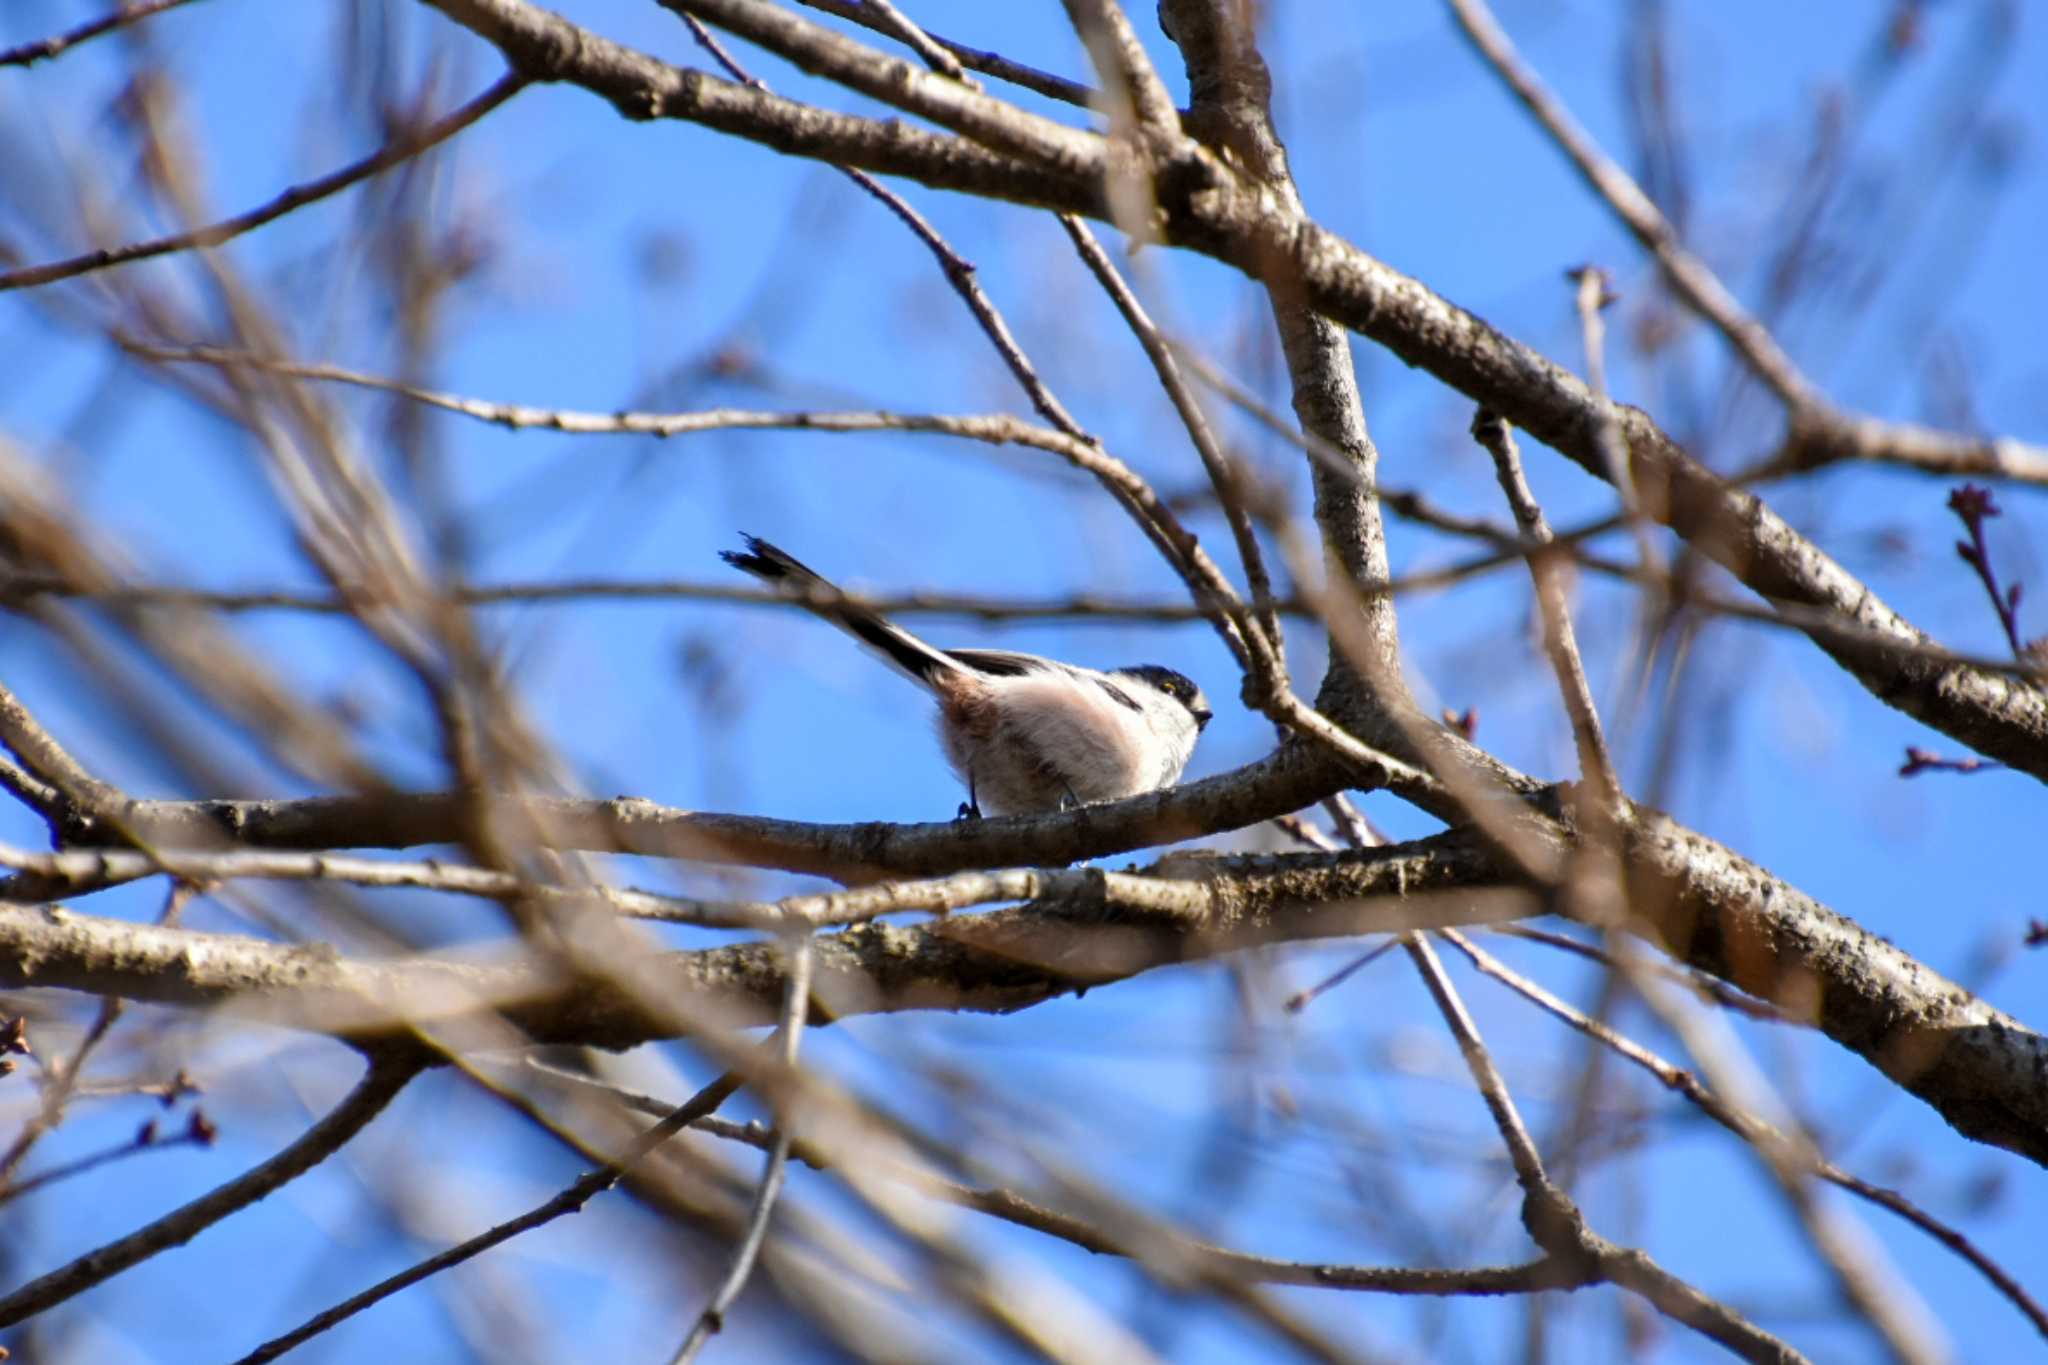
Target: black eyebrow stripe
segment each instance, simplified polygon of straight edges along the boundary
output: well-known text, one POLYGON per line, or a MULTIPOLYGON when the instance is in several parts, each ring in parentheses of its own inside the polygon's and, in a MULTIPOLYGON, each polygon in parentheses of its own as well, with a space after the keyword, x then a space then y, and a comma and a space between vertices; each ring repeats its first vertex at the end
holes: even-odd
POLYGON ((1134 711, 1143 713, 1143 707, 1127 693, 1105 678, 1095 678, 1098 686, 1116 702, 1134 711))

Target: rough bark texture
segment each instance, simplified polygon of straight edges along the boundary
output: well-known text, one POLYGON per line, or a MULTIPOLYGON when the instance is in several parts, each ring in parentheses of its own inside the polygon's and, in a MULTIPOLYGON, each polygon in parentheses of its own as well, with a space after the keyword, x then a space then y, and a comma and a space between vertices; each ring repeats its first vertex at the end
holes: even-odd
MULTIPOLYGON (((1007 1012, 1169 964, 1280 942, 1494 922, 1541 913, 1545 906, 1488 845, 1466 832, 1381 849, 1245 858, 1173 855, 1139 875, 1088 870, 1045 874, 1047 893, 1024 907, 909 927, 873 923, 815 939, 820 1019, 912 1008, 1007 1012)), ((705 1026, 770 1023, 782 991, 782 949, 770 941, 667 955, 654 973, 662 994, 685 1003, 668 1012, 647 993, 510 966, 422 958, 382 964, 343 959, 328 949, 125 924, 51 907, 0 907, 0 987, 51 986, 168 1004, 210 1006, 349 1037, 377 1036, 402 1019, 458 1020, 490 1007, 535 1040, 623 1048, 705 1026)), ((1630 831, 1630 903, 1670 954, 1810 1022, 1924 1100, 1964 1134, 2048 1164, 2048 1040, 1746 860, 1654 813, 1641 811, 1630 831)))
POLYGON ((1630 903, 1639 910, 1658 906, 1657 937, 1671 955, 1803 1018, 1935 1107, 1960 1133, 2048 1164, 2048 1040, 1925 966, 1903 951, 1731 851, 1655 813, 1645 813, 1631 834, 1630 903))
MULTIPOLYGON (((685 811, 626 796, 607 801, 528 798, 523 807, 557 847, 747 865, 811 874, 851 883, 1029 863, 1073 862, 1245 827, 1299 809, 1347 787, 1373 785, 1370 774, 1340 772, 1326 757, 1300 746, 1285 746, 1266 758, 1233 772, 1121 801, 1059 814, 923 824, 864 823, 828 826, 758 817, 685 811)), ((137 801, 123 806, 120 829, 141 846, 203 848, 219 844, 278 849, 400 848, 463 842, 469 802, 460 793, 409 793, 267 801, 137 801)))

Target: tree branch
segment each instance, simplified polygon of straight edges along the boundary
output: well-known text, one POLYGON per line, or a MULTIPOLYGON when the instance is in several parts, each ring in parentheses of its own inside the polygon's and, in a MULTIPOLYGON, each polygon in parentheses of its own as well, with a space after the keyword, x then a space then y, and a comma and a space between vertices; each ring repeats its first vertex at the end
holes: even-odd
MULTIPOLYGON (((631 118, 680 117, 793 154, 910 177, 931 185, 1107 219, 1111 152, 1104 140, 1053 124, 1006 121, 1000 104, 893 59, 850 44, 813 42, 813 26, 768 21, 744 0, 707 0, 690 8, 733 17, 791 59, 825 56, 860 89, 888 89, 923 112, 970 126, 1030 131, 1042 156, 1026 161, 955 139, 804 106, 660 63, 519 0, 430 0, 497 46, 515 66, 537 79, 572 81, 604 96, 631 118), (912 96, 889 84, 908 70, 912 96)), ((1156 175, 1161 240, 1213 256, 1274 287, 1295 291, 1306 308, 1375 341, 1602 477, 1608 477, 1599 437, 1608 412, 1579 380, 1541 355, 1323 228, 1264 184, 1246 184, 1197 147, 1156 175)), ((1929 639, 1759 500, 1697 464, 1641 410, 1617 405, 1612 409, 1647 513, 1705 551, 1774 605, 1809 607, 1917 650, 1929 639)), ((1800 627, 1880 700, 1992 757, 2048 781, 2048 691, 1962 664, 1853 643, 1820 624, 1800 627)))
MULTIPOLYGON (((1235 859, 1172 855, 1141 876, 1088 870, 1048 877, 1029 906, 908 929, 875 923, 817 940, 819 1017, 913 1008, 1008 1012, 1144 971, 1261 944, 1520 918, 1539 910, 1522 876, 1472 833, 1450 833, 1419 842, 1351 852, 1235 859)), ((1621 856, 1634 916, 1667 953, 1815 1025, 1937 1110, 1959 1132, 2048 1165, 2047 1040, 1744 858, 1641 807, 1623 824, 1621 856)), ((677 1032, 673 1017, 654 1018, 624 993, 539 970, 420 958, 382 966, 336 958, 330 951, 119 924, 58 909, 0 908, 0 986, 42 985, 184 1005, 218 1005, 292 1026, 364 1037, 413 1019, 458 1018, 492 1007, 532 1038, 622 1048, 677 1032)), ((773 945, 753 942, 663 958, 672 991, 738 1023, 770 1023, 781 994, 782 970, 773 945)), ((808 826, 769 821, 794 837, 887 848, 894 832, 935 863, 945 849, 981 867, 1001 865, 972 825, 946 839, 950 827, 808 826)), ((1562 830, 1532 820, 1529 837, 1563 841, 1562 830)), ((1562 861, 1570 845, 1555 842, 1547 856, 1562 861)), ((1069 816, 1040 818, 1052 831, 1069 816)))
POLYGON ((44 265, 0 272, 0 292, 46 284, 114 266, 181 251, 218 246, 304 206, 330 196, 424 152, 480 120, 531 83, 528 77, 511 71, 466 104, 430 124, 404 130, 371 155, 320 178, 291 187, 261 206, 200 228, 121 247, 103 249, 44 265))
MULTIPOLYGON (((318 1165, 365 1127, 421 1071, 423 1063, 413 1048, 373 1051, 365 1075, 342 1101, 281 1152, 218 1188, 128 1235, 95 1250, 0 1299, 0 1328, 12 1325, 64 1301, 169 1248, 179 1246, 318 1165)), ((12 952, 0 973, 12 977, 35 959, 12 952)), ((0 918, 10 918, 23 912, 0 909, 0 918)), ((181 931, 165 929, 156 933, 176 935, 181 931)))

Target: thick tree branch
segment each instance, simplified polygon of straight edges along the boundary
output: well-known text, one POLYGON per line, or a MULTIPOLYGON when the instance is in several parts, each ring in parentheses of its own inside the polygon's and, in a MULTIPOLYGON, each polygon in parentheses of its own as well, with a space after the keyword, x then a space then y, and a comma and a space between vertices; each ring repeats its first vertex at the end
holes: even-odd
MULTIPOLYGON (((1049 166, 1066 175, 1082 174, 1102 157, 1102 141, 1096 135, 1032 114, 942 76, 927 73, 914 63, 867 46, 763 0, 660 0, 666 9, 692 15, 780 55, 808 73, 822 77, 950 129, 992 149, 1049 166)), ((450 13, 501 13, 511 8, 500 0, 435 0, 450 13)))
MULTIPOLYGON (((1025 908, 970 916, 913 929, 877 924, 816 939, 816 1013, 820 1021, 848 1014, 936 1008, 1004 1013, 1153 968, 1262 943, 1505 920, 1532 913, 1530 897, 1502 883, 1489 858, 1470 838, 1449 834, 1357 854, 1234 859, 1179 855, 1140 875, 1085 870, 1039 873, 1041 894, 1025 908)), ((620 992, 546 968, 420 957, 380 964, 337 957, 332 950, 127 924, 53 907, 0 907, 0 987, 49 986, 185 1006, 217 1006, 296 1027, 355 1037, 375 1036, 408 1021, 451 1019, 493 1008, 533 1040, 622 1048, 676 1033, 675 1016, 652 1017, 620 992)), ((733 1024, 771 1023, 781 999, 782 953, 773 941, 666 955, 662 960, 678 994, 733 1024)))
POLYGON ((1106 163, 1106 146, 1099 141, 1064 144, 1068 163, 1059 167, 1022 161, 963 138, 817 108, 730 82, 701 71, 679 68, 605 38, 547 10, 516 0, 425 0, 496 47, 532 80, 571 83, 603 97, 628 119, 678 118, 761 143, 785 153, 912 179, 937 187, 1104 216, 1099 172, 1106 163))
MULTIPOLYGON (((774 868, 854 883, 984 868, 1079 861, 1241 828, 1307 806, 1344 787, 1377 785, 1372 774, 1345 774, 1319 753, 1292 745, 1234 772, 1120 801, 1049 815, 910 825, 873 822, 848 825, 816 825, 770 818, 683 811, 624 796, 607 802, 527 797, 529 815, 557 847, 774 868)), ((222 842, 273 849, 401 848, 463 841, 466 805, 459 793, 417 793, 269 801, 133 801, 122 807, 123 829, 147 845, 206 849, 222 842)))
POLYGON ((1936 1108, 1957 1131, 2048 1164, 2048 1095, 2039 1078, 2048 1072, 2048 1041, 1833 910, 1726 849, 1662 816, 1639 809, 1624 849, 1630 910, 1654 923, 1663 948, 1674 957, 1807 1020, 1936 1108))
MULTIPOLYGON (((1536 912, 1541 904, 1495 851, 1466 833, 1357 852, 1244 859, 1171 856, 1143 877, 1085 870, 1049 878, 1031 905, 912 929, 876 924, 817 940, 821 1015, 927 1008, 1006 1012, 1152 968, 1260 944, 1508 919, 1536 912)), ((1670 955, 1812 1023, 1936 1109, 1960 1132, 2048 1165, 2048 1094, 2037 1081, 2048 1065, 2048 1040, 1746 860, 1655 813, 1638 808, 1621 831, 1630 910, 1670 955)), ((184 1005, 226 1005, 303 1027, 353 1034, 389 1029, 400 1018, 459 1016, 494 1007, 533 1038, 620 1048, 675 1033, 673 1018, 653 1018, 619 992, 530 970, 421 959, 382 966, 339 959, 321 950, 148 929, 52 909, 0 909, 0 986, 44 985, 184 1005)), ((780 998, 782 971, 774 944, 757 942, 667 958, 677 993, 738 1022, 769 1023, 780 998)), ((887 847, 894 828, 928 860, 975 847, 971 826, 951 850, 933 827, 782 825, 787 834, 887 847)), ((1562 839, 1555 826, 1531 822, 1529 837, 1562 839)))
POLYGON ((1696 463, 1641 410, 1621 404, 1604 409, 1582 382, 1538 353, 1316 226, 1250 198, 1219 193, 1191 203, 1184 240, 1257 273, 1283 269, 1302 281, 1316 307, 1483 404, 1602 479, 1608 474, 1599 439, 1607 412, 1612 412, 1630 457, 1644 513, 1673 529, 1778 608, 1813 608, 1823 613, 1817 621, 1786 613, 1810 638, 1884 702, 2012 766, 2048 780, 2048 693, 2036 685, 1924 652, 1932 641, 1761 501, 1696 463), (1853 636, 1828 628, 1831 621, 1859 628, 1853 636))

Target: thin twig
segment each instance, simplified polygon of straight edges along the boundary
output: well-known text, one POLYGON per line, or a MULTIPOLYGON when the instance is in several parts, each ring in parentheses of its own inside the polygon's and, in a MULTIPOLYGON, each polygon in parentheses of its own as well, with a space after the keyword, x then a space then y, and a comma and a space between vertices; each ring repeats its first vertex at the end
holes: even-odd
POLYGON ((532 1210, 429 1258, 314 1316, 292 1331, 272 1339, 240 1359, 235 1365, 253 1365, 278 1358, 306 1341, 401 1290, 470 1259, 518 1235, 583 1207, 590 1199, 612 1187, 651 1152, 686 1127, 714 1111, 741 1086, 741 1078, 733 1072, 719 1077, 640 1135, 613 1161, 590 1171, 560 1193, 532 1210))
POLYGON ((664 9, 713 24, 788 61, 808 73, 867 96, 917 118, 927 120, 995 152, 1024 163, 1056 167, 1071 166, 1078 159, 1095 160, 1102 149, 1099 136, 973 90, 949 78, 916 71, 896 57, 764 0, 658 0, 664 9))
POLYGON ((726 410, 678 414, 595 414, 494 403, 431 391, 327 365, 277 361, 209 347, 165 348, 130 342, 131 352, 158 360, 256 366, 273 372, 394 392, 426 404, 513 429, 543 429, 590 434, 680 435, 709 430, 754 429, 796 429, 844 432, 895 431, 958 436, 994 445, 1017 444, 1050 452, 1097 479, 1138 522, 1201 602, 1214 604, 1207 614, 1235 656, 1244 657, 1239 621, 1248 611, 1200 543, 1149 484, 1076 424, 1045 390, 1050 407, 1041 409, 1054 424, 1052 429, 1003 414, 952 416, 904 414, 885 411, 793 414, 726 410))
MULTIPOLYGON (((1751 996, 1726 983, 1681 966, 1652 959, 1648 965, 1659 974, 1722 1007, 1756 1020, 1791 1026, 1805 1024, 1769 1002, 1751 996)), ((1558 933, 1525 925, 1498 925, 1493 932, 1542 944, 1618 970, 1613 956, 1601 948, 1558 933)))
POLYGON ((122 264, 189 249, 216 247, 308 204, 321 200, 424 152, 470 126, 530 84, 528 75, 509 71, 475 99, 428 125, 401 133, 371 155, 316 180, 291 187, 261 206, 203 227, 121 247, 103 249, 56 262, 0 273, 0 291, 38 286, 122 264))
POLYGON ((1499 1131, 1524 1196, 1523 1222, 1538 1245, 1569 1264, 1589 1262, 1601 1278, 1639 1295, 1659 1311, 1731 1349, 1746 1360, 1783 1365, 1805 1361, 1805 1357, 1746 1318, 1668 1272, 1642 1252, 1621 1247, 1594 1233, 1570 1198, 1551 1181, 1501 1075, 1454 986, 1422 935, 1412 933, 1404 939, 1409 953, 1451 1031, 1499 1131))
POLYGON ((1810 470, 1844 458, 1903 464, 1940 475, 1980 475, 2048 484, 2048 450, 2008 438, 1983 438, 1848 413, 1832 407, 1760 321, 1747 312, 1706 263, 1686 248, 1673 225, 1621 166, 1608 157, 1521 58, 1483 0, 1447 0, 1472 45, 1571 160, 1586 182, 1651 254, 1681 300, 1720 332, 1744 363, 1789 410, 1791 431, 1780 454, 1744 477, 1810 470))
POLYGON ((1658 551, 1636 479, 1628 445, 1622 433, 1606 380, 1603 310, 1613 301, 1605 271, 1586 265, 1568 274, 1575 284, 1574 299, 1580 321, 1588 383, 1596 410, 1594 444, 1605 466, 1605 476, 1620 498, 1624 516, 1637 543, 1638 563, 1653 584, 1666 581, 1662 556, 1658 551))
MULTIPOLYGON (((0 868, 15 868, 22 876, 0 884, 9 899, 30 903, 81 895, 165 873, 180 879, 175 896, 193 882, 218 883, 236 880, 327 881, 372 887, 423 889, 504 901, 527 897, 553 902, 596 905, 624 917, 725 929, 778 929, 797 921, 817 929, 862 923, 891 914, 917 912, 944 915, 956 910, 1079 890, 1080 884, 1068 869, 973 871, 926 879, 883 882, 832 893, 807 893, 772 901, 700 900, 601 885, 543 883, 496 869, 449 862, 372 859, 339 854, 237 849, 218 851, 91 849, 42 854, 0 845, 0 868)), ((10 1168, 0 1161, 0 1180, 10 1168)))
MULTIPOLYGON (((1811 1178, 1820 1160, 1813 1141, 1787 1116, 1744 1132, 1748 1148, 1772 1178, 1843 1297, 1904 1365, 1933 1365, 1950 1357, 1935 1324, 1911 1286, 1885 1263, 1882 1252, 1856 1220, 1847 1218, 1818 1197, 1811 1178)), ((1639 963, 1646 951, 1623 934, 1609 933, 1609 944, 1624 978, 1693 1057, 1715 1092, 1744 1112, 1761 1115, 1776 1104, 1769 1082, 1756 1070, 1722 1018, 1690 1008, 1639 963)))
MULTIPOLYGON (((1100 95, 1085 84, 1039 70, 994 52, 977 49, 927 32, 926 36, 963 66, 1061 102, 1085 108, 1098 107, 1100 95)), ((864 0, 800 0, 809 7, 858 23, 877 32, 898 36, 873 5, 864 0)))
POLYGON ((193 1109, 186 1127, 166 1135, 158 1134, 154 1119, 145 1121, 136 1138, 39 1172, 16 1183, 0 1186, 0 1205, 4 1205, 35 1191, 130 1157, 180 1146, 212 1147, 217 1138, 217 1130, 201 1109, 193 1109))
MULTIPOLYGON (((763 1245, 771 1217, 785 1179, 791 1149, 793 1124, 790 1106, 778 1103, 777 1134, 764 1162, 762 1174, 743 1235, 728 1272, 673 1357, 670 1365, 688 1365, 711 1337, 723 1329, 725 1316, 746 1284, 763 1245)), ((796 1066, 803 1028, 811 1007, 810 988, 814 957, 808 931, 790 937, 784 942, 789 960, 783 1012, 778 1028, 780 1058, 785 1069, 796 1066)))
POLYGON ((1625 800, 1593 698, 1571 618, 1569 596, 1551 530, 1527 482, 1511 430, 1498 416, 1482 408, 1474 414, 1471 430, 1481 446, 1493 457, 1498 479, 1524 539, 1541 547, 1528 556, 1529 571, 1534 581, 1545 646, 1578 749, 1581 779, 1593 785, 1610 818, 1618 816, 1625 800))
MULTIPOLYGON (((517 430, 543 429, 586 434, 678 435, 722 429, 784 429, 844 432, 898 431, 949 435, 993 445, 1016 444, 1053 453, 1138 499, 1145 515, 1165 505, 1150 486, 1092 442, 1003 414, 940 415, 887 412, 769 412, 717 409, 693 413, 600 413, 530 407, 441 393, 328 365, 266 361, 243 353, 204 347, 162 348, 130 343, 129 350, 154 358, 217 364, 255 364, 288 374, 394 392, 428 405, 517 430)), ((1905 640, 1893 632, 1870 628, 1837 611, 1782 601, 1766 608, 1691 589, 1685 599, 1687 607, 1754 623, 1797 630, 1828 645, 1879 649, 1902 658, 1928 658, 2014 676, 2031 677, 2043 672, 2042 663, 1962 654, 1931 643, 1905 640)), ((1358 586, 1362 594, 1409 592, 1448 585, 1527 555, 1535 546, 1486 523, 1440 513, 1412 494, 1389 490, 1380 496, 1390 509, 1443 530, 1487 540, 1498 550, 1449 567, 1358 586)), ((1182 346, 1174 347, 1182 362, 1234 401, 1257 403, 1182 346)), ((1643 583, 1662 584, 1661 576, 1583 553, 1575 561, 1597 571, 1643 583)), ((1573 544, 1613 529, 1619 523, 1608 518, 1555 535, 1556 544, 1573 544)), ((10 591, 50 591, 42 578, 0 582, 0 600, 10 591)), ((1299 593, 1288 606, 1312 617, 1320 612, 1299 593)), ((1213 608, 1201 607, 1181 619, 1217 620, 1213 608)), ((1001 609, 962 605, 967 614, 999 615, 1001 609)), ((677 595, 717 596, 716 589, 678 589, 677 595)), ((1213 563, 1203 554, 1205 581, 1218 582, 1213 563)), ((730 601, 767 600, 760 595, 735 590, 730 601)), ((1289 438, 1311 450, 1326 448, 1291 432, 1289 438)), ((297 605, 298 598, 273 603, 260 597, 249 605, 297 605)), ((601 585, 594 592, 641 592, 601 585)), ((211 599, 196 595, 188 600, 204 605, 211 599)))
MULTIPOLYGON (((988 622, 1055 620, 1108 624, 1124 622, 1211 623, 1211 611, 1193 603, 1106 597, 1091 593, 1033 600, 944 593, 873 594, 847 592, 843 600, 886 614, 949 616, 988 622)), ((42 596, 128 607, 198 607, 227 612, 278 610, 344 615, 354 610, 346 595, 278 589, 216 590, 165 584, 128 583, 93 589, 46 576, 26 575, 0 580, 0 604, 42 596)), ((591 579, 457 587, 450 596, 464 605, 519 604, 552 605, 599 599, 647 602, 697 600, 782 608, 791 604, 788 594, 737 585, 670 580, 591 579)), ((1831 639, 1888 650, 1902 659, 1932 659, 2029 679, 2041 675, 2041 664, 1959 652, 1934 644, 1905 644, 1894 636, 1845 622, 1837 613, 1784 606, 1765 608, 1689 588, 1684 606, 1701 614, 1779 630, 1826 633, 1831 639)), ((1510 537, 1505 548, 1431 570, 1421 570, 1360 587, 1366 592, 1396 597, 1442 590, 1525 557, 1530 549, 1510 537)), ((1631 566, 1575 551, 1574 565, 1633 582, 1638 576, 1631 566)), ((1301 595, 1276 599, 1272 605, 1283 616, 1318 620, 1318 606, 1301 595)), ((1416 520, 1498 543, 1495 531, 1470 530, 1452 523, 1468 521, 1431 510, 1416 520)), ((1609 521, 1558 534, 1554 543, 1563 552, 1575 541, 1613 528, 1609 521)), ((1409 516, 1398 494, 1381 495, 1389 509, 1409 516)), ((48 795, 47 785, 29 782, 24 795, 48 795)), ((0 766, 0 786, 9 782, 8 769, 0 766)))
POLYGON ((0 1327, 10 1326, 52 1307, 169 1248, 184 1243, 318 1165, 370 1123, 423 1067, 413 1052, 385 1051, 374 1054, 364 1075, 344 1099, 282 1151, 229 1182, 125 1236, 92 1251, 0 1299, 0 1327))
POLYGON ((190 2, 190 0, 137 0, 54 36, 0 51, 0 66, 16 65, 27 66, 39 61, 54 58, 66 50, 115 30, 190 2))
MULTIPOLYGON (((1242 666, 1268 677, 1274 676, 1274 657, 1261 657, 1249 612, 1197 539, 1149 488, 1135 477, 1113 478, 1097 473, 1105 488, 1125 509, 1208 612, 1222 640, 1242 666)), ((979 281, 975 270, 910 204, 863 170, 842 166, 843 173, 900 219, 926 246, 1036 410, 1058 430, 1071 439, 1100 450, 1101 442, 1080 424, 1049 389, 979 281)), ((695 17, 682 12, 675 0, 662 0, 685 20, 696 40, 740 82, 764 93, 769 88, 739 65, 695 17)), ((915 28, 899 14, 900 26, 915 28)))
POLYGON ((2003 514, 1989 489, 1965 483, 1951 493, 1946 505, 1965 525, 1970 539, 1955 544, 1959 557, 1973 569, 1986 591, 2015 658, 2027 662, 2037 648, 2042 660, 2048 660, 2048 640, 2031 647, 2021 641, 2018 623, 2018 608, 2022 593, 2022 584, 2016 581, 2003 592, 1991 562, 1985 531, 1985 522, 2003 514))
POLYGON ((1340 792, 1325 799, 1321 804, 1335 822, 1347 845, 1354 848, 1363 848, 1383 846, 1393 841, 1358 810, 1347 794, 1340 792))
MULTIPOLYGON (((900 593, 842 592, 840 601, 885 615, 954 617, 990 623, 1027 621, 1207 623, 1208 612, 1189 601, 1100 595, 1092 592, 1034 598, 912 591, 900 593)), ((674 580, 573 578, 550 582, 513 582, 464 585, 451 589, 451 599, 463 605, 570 605, 599 600, 663 603, 681 600, 786 608, 792 600, 787 592, 732 584, 674 580)), ((167 584, 128 583, 102 592, 90 592, 52 578, 0 578, 0 604, 41 596, 98 603, 203 608, 227 612, 292 611, 333 615, 351 614, 356 606, 345 594, 268 588, 218 590, 167 584)), ((29 804, 61 795, 0 757, 0 786, 21 780, 29 804)), ((1392 594, 1440 589, 1450 581, 1443 570, 1394 580, 1385 589, 1392 594)), ((1309 617, 1312 608, 1297 597, 1273 599, 1271 607, 1284 616, 1309 617)))
POLYGON ((944 45, 929 36, 889 0, 864 0, 864 8, 879 22, 876 27, 910 46, 929 67, 975 90, 982 89, 979 83, 967 76, 958 57, 944 45))
POLYGON ((1234 537, 1260 625, 1264 628, 1272 657, 1284 668, 1284 646, 1271 582, 1245 502, 1249 484, 1244 472, 1224 450, 1198 400, 1182 374, 1174 351, 1087 225, 1075 215, 1062 214, 1057 216, 1081 257, 1120 312, 1146 354, 1204 464, 1234 537))
POLYGON ((1927 771, 1946 771, 1966 774, 1982 771, 2003 770, 2007 765, 1972 755, 1957 759, 1947 758, 1935 752, 1916 746, 1906 746, 1905 760, 1897 771, 1900 777, 1911 777, 1927 771))
POLYGON ((1342 448, 1311 431, 1298 428, 1272 409, 1247 388, 1235 381, 1209 361, 1195 347, 1175 339, 1168 343, 1179 361, 1199 379, 1275 435, 1300 449, 1324 471, 1355 485, 1360 481, 1358 472, 1342 448))
POLYGON ((1670 222, 1619 165, 1610 160, 1521 58, 1483 0, 1447 0, 1457 20, 1475 49, 1573 162, 1589 186, 1608 204, 1655 257, 1683 300, 1720 330, 1748 366, 1789 406, 1797 410, 1817 398, 1814 389, 1762 325, 1748 315, 1708 267, 1684 248, 1670 222))
MULTIPOLYGON (((1491 976, 1564 1023, 1640 1067, 1733 1133, 1753 1142, 1768 1124, 1720 1099, 1695 1076, 1578 1009, 1499 961, 1457 930, 1446 929, 1440 934, 1459 949, 1482 973, 1491 976)), ((2002 1268, 1959 1231, 1938 1220, 1898 1192, 1864 1181, 1813 1153, 1812 1173, 1904 1218, 1964 1258, 2012 1302, 2043 1336, 2048 1338, 2048 1312, 2002 1268)))
MULTIPOLYGON (((0 1201, 19 1193, 26 1186, 9 1186, 10 1179, 37 1142, 61 1122, 66 1104, 77 1091, 86 1061, 122 1014, 125 1002, 112 995, 103 997, 94 1018, 67 1061, 47 1069, 38 1114, 28 1122, 0 1161, 0 1201)), ((174 882, 155 921, 160 925, 175 926, 196 887, 189 881, 174 882)))
POLYGON ((36 785, 23 784, 15 793, 27 800, 33 795, 53 790, 59 799, 45 804, 30 801, 56 832, 75 825, 85 826, 114 816, 126 801, 120 790, 92 775, 40 724, 4 682, 0 682, 0 746, 13 752, 36 785))
POLYGON ((0 788, 12 794, 31 809, 48 819, 60 819, 63 811, 64 796, 58 788, 42 780, 15 761, 4 749, 0 749, 0 788))
POLYGON ((1391 939, 1362 954, 1315 985, 1296 992, 1286 999, 1285 1008, 1291 1013, 1299 1013, 1321 996, 1332 990, 1400 944, 1399 939, 1391 939))

